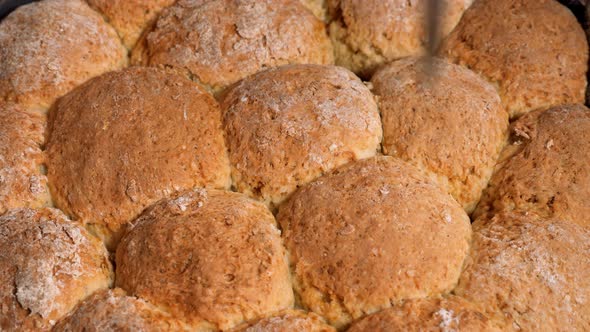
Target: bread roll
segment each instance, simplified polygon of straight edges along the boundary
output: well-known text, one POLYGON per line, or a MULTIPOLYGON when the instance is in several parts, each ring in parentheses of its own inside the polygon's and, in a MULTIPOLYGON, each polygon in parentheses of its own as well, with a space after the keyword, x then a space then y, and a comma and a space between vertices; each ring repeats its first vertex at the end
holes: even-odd
POLYGON ((149 205, 180 190, 198 187, 228 188, 230 184, 229 164, 222 133, 219 106, 212 96, 190 80, 156 68, 133 67, 122 71, 109 73, 93 79, 61 99, 51 114, 53 120, 48 146, 48 175, 56 206, 88 225, 105 240, 109 249, 114 249, 124 224, 134 219, 149 205))
POLYGON ((347 332, 361 332, 368 331, 377 332, 400 331, 416 332, 429 331, 433 332, 437 331, 444 332, 450 331, 463 332, 479 331, 496 332, 502 331, 501 325, 494 322, 480 312, 476 306, 457 296, 450 296, 445 298, 438 298, 409 300, 400 305, 379 312, 366 317, 354 323, 347 332))
POLYGON ((154 27, 133 51, 132 60, 135 64, 173 66, 187 71, 191 76, 214 91, 219 91, 245 77, 266 68, 292 63, 306 63, 329 64, 333 63, 332 47, 326 34, 324 24, 318 19, 298 0, 179 0, 176 4, 163 11, 154 27))
POLYGON ((47 179, 44 173, 43 163, 45 162, 45 156, 41 149, 44 139, 45 119, 42 115, 27 112, 18 104, 0 102, 0 216, 9 209, 20 207, 40 207, 52 204, 47 185, 47 179))
POLYGON ((537 111, 528 114, 512 124, 510 143, 502 153, 501 160, 475 212, 473 217, 485 216, 490 217, 498 212, 516 210, 534 212, 544 217, 553 217, 574 222, 586 227, 590 227, 590 147, 590 110, 581 105, 563 105, 544 111, 537 111))
POLYGON ((190 324, 194 329, 206 331, 220 329, 226 330, 244 322, 292 307, 294 299, 285 251, 273 216, 265 206, 238 193, 202 189, 182 193, 170 199, 163 200, 148 209, 134 222, 134 226, 121 242, 116 253, 116 285, 158 306, 190 324))
POLYGON ((108 21, 117 31, 124 44, 128 49, 132 49, 141 35, 142 31, 150 25, 157 17, 161 10, 170 5, 174 4, 175 0, 86 0, 91 7, 105 16, 108 21))
POLYGON ((541 219, 532 214, 500 213, 490 220, 480 219, 474 223, 474 237, 470 255, 455 293, 483 307, 488 316, 496 315, 511 322, 511 327, 516 330, 529 331, 586 331, 590 329, 590 256, 590 230, 575 224, 554 219, 541 219))
POLYGON ((259 73, 245 79, 230 89, 221 101, 226 138, 228 145, 234 183, 237 190, 276 206, 298 187, 314 179, 323 173, 351 161, 374 156, 380 147, 382 132, 378 108, 370 91, 354 74, 340 67, 313 65, 289 65, 259 73))
POLYGON ((449 292, 454 288, 469 247, 471 232, 469 218, 458 203, 417 169, 403 161, 390 157, 374 157, 340 168, 299 189, 279 210, 278 219, 282 229, 286 247, 289 252, 295 290, 299 296, 303 307, 321 315, 338 328, 344 327, 353 320, 411 298, 421 298, 449 292))
MULTIPOLYGON (((336 64, 346 67, 362 77, 368 79, 377 67, 387 62, 409 56, 424 54, 426 50, 427 35, 424 28, 427 0, 365 0, 361 1, 353 0, 326 0, 328 7, 328 15, 332 21, 329 26, 330 37, 334 46, 336 64)), ((453 29, 472 0, 445 0, 439 13, 440 27, 440 32, 444 37, 453 29)))
POLYGON ((572 13, 556 0, 477 0, 466 12, 460 22, 441 47, 440 54, 456 63, 464 65, 485 77, 497 87, 505 107, 512 117, 516 117, 538 108, 545 108, 566 103, 584 103, 588 57, 588 44, 583 30, 572 13))
POLYGON ((318 315, 298 310, 287 310, 269 317, 263 318, 256 321, 244 324, 232 330, 232 332, 289 332, 294 331, 317 332, 336 332, 336 329, 329 325, 318 315))
POLYGON ((106 290, 97 292, 80 304, 70 315, 63 319, 51 331, 58 332, 131 332, 141 331, 146 332, 150 331, 157 332, 190 330, 179 321, 150 304, 140 299, 127 295, 122 289, 116 288, 112 290, 106 290))
POLYGON ((90 78, 105 72, 121 68, 127 64, 127 54, 114 29, 104 22, 102 17, 81 0, 46 0, 21 6, 0 22, 0 100, 17 102, 38 110, 46 110, 56 99, 90 78))
POLYGON ((434 175, 442 187, 448 191, 469 213, 473 211, 491 175, 500 152, 505 144, 508 126, 508 116, 494 87, 469 70, 437 58, 432 59, 434 76, 430 78, 425 58, 409 57, 392 63, 383 67, 372 78, 375 93, 378 97, 384 130, 383 153, 405 160, 434 175))
POLYGON ((106 250, 101 242, 90 234, 80 225, 67 219, 60 211, 49 208, 38 210, 25 208, 12 210, 0 217, 0 331, 47 331, 59 319, 64 316, 82 300, 96 290, 109 288, 112 278, 112 269, 106 250))

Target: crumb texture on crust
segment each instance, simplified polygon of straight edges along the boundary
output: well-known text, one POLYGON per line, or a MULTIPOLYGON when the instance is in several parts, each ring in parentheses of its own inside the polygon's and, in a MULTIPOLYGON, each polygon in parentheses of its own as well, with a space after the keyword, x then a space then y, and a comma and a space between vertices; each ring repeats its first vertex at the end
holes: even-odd
POLYGON ((291 63, 304 63, 329 64, 333 63, 333 51, 323 23, 317 18, 298 0, 181 0, 163 11, 154 27, 137 46, 132 55, 132 62, 147 65, 165 65, 186 69, 194 78, 215 91, 220 90, 245 77, 263 69, 291 63))
POLYGON ((455 293, 479 305, 490 315, 498 315, 508 320, 515 329, 525 331, 586 331, 590 329, 590 256, 590 231, 576 224, 552 219, 539 218, 531 213, 502 213, 490 219, 480 219, 474 223, 474 231, 472 249, 455 293))
POLYGON ((387 307, 405 299, 426 297, 451 291, 456 283, 469 248, 471 229, 469 219, 462 207, 418 169, 398 159, 384 156, 362 160, 338 169, 301 188, 280 207, 277 219, 282 227, 285 244, 289 252, 295 290, 298 294, 304 307, 324 317, 337 328, 343 328, 353 320, 387 307))
POLYGON ((239 326, 230 332, 289 332, 294 331, 317 332, 336 332, 335 328, 327 324, 323 318, 313 313, 309 313, 299 310, 286 310, 276 314, 250 322, 239 326))
POLYGON ((470 332, 474 331, 497 332, 502 331, 499 325, 486 316, 473 304, 457 296, 449 296, 444 298, 415 299, 406 301, 402 304, 381 311, 361 319, 353 324, 346 332, 363 332, 367 331, 376 332, 402 331, 415 332, 423 331, 438 332, 470 332))
POLYGON ((221 126, 221 112, 215 99, 196 84, 185 78, 156 68, 134 67, 117 72, 108 73, 92 80, 63 97, 52 111, 51 131, 47 149, 49 185, 56 205, 69 214, 92 226, 97 233, 104 238, 111 249, 118 240, 122 225, 134 219, 144 208, 158 200, 180 190, 203 186, 218 188, 228 188, 230 184, 230 169, 221 126))
POLYGON ((503 211, 517 210, 535 213, 544 217, 554 217, 577 223, 586 227, 590 227, 590 147, 590 110, 583 105, 562 105, 545 111, 541 110, 529 113, 518 120, 511 125, 511 137, 508 145, 502 153, 497 168, 474 213, 474 217, 486 216, 490 217, 494 214, 503 211))
MULTIPOLYGON (((369 78, 377 67, 387 62, 409 56, 425 54, 427 36, 424 27, 427 0, 421 0, 326 0, 330 19, 329 32, 334 48, 336 64, 346 67, 365 78, 369 78)), ((441 12, 440 18, 441 24, 440 31, 443 37, 453 29, 472 0, 447 0, 445 8, 441 12)))
POLYGON ((466 11, 460 22, 441 47, 440 54, 454 62, 468 67, 486 78, 497 86, 504 105, 511 117, 516 117, 538 108, 544 108, 566 103, 583 103, 586 89, 586 74, 588 63, 588 45, 584 31, 568 8, 553 0, 478 0, 466 11))
POLYGON ((81 0, 47 0, 21 6, 0 22, 0 100, 17 102, 35 108, 46 109, 59 97, 90 78, 105 72, 121 68, 127 64, 127 52, 121 43, 114 29, 104 22, 102 17, 81 0))
POLYGON ((0 331, 25 330, 47 330, 60 318, 68 313, 83 299, 97 290, 109 288, 112 278, 112 269, 105 246, 96 238, 92 236, 80 225, 71 221, 58 210, 49 208, 37 210, 25 208, 12 210, 0 217, 0 331))
POLYGON ((148 27, 157 17, 160 12, 165 8, 175 3, 175 0, 86 0, 89 5, 103 15, 107 20, 117 31, 123 43, 128 49, 132 49, 136 43, 144 29, 148 27))
POLYGON ((286 255, 273 215, 263 204, 250 199, 241 194, 224 191, 199 189, 186 192, 159 202, 146 210, 136 221, 117 249, 116 258, 117 267, 116 278, 117 286, 160 307, 197 328, 226 330, 247 321, 292 307, 294 299, 286 255))
POLYGON ((51 200, 47 186, 47 179, 43 172, 43 165, 45 156, 41 148, 44 140, 45 118, 40 114, 26 112, 21 106, 10 103, 0 102, 0 215, 11 209, 21 207, 40 207, 50 205, 51 200))
POLYGON ((374 87, 373 91, 378 97, 384 132, 383 145, 383 153, 400 158, 434 175, 441 186, 449 192, 469 213, 473 211, 491 175, 500 152, 504 146, 508 127, 508 116, 502 105, 499 97, 493 86, 466 68, 435 58, 432 65, 436 77, 430 77, 426 71, 426 58, 409 57, 384 66, 374 75, 371 81, 374 87))
POLYGON ((234 184, 237 190, 276 206, 300 186, 309 182, 326 172, 351 161, 374 156, 380 148, 382 132, 378 108, 371 92, 354 74, 343 68, 332 66, 310 65, 288 65, 258 73, 243 80, 228 90, 221 102, 226 139, 228 146, 234 184))
POLYGON ((135 297, 129 296, 122 289, 116 288, 97 292, 78 305, 71 314, 58 322, 52 330, 55 332, 133 332, 140 331, 149 332, 168 331, 170 332, 187 330, 180 321, 143 300, 135 297))

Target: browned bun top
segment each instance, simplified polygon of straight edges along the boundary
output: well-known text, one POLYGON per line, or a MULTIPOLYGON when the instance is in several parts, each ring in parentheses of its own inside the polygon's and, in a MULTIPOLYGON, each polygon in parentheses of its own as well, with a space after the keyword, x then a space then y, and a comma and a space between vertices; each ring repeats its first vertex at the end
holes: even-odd
POLYGON ((293 306, 293 296, 286 255, 273 215, 263 204, 252 200, 241 194, 223 191, 199 189, 182 193, 171 198, 163 200, 146 210, 136 221, 117 249, 116 260, 117 265, 116 276, 117 285, 134 295, 145 299, 184 320, 195 328, 212 329, 229 329, 241 323, 293 306))
POLYGON ((146 65, 164 65, 183 68, 202 83, 217 91, 245 77, 265 68, 292 63, 308 63, 329 64, 333 63, 332 47, 326 34, 324 24, 318 19, 298 0, 180 0, 174 5, 164 10, 153 29, 133 52, 132 58, 134 62, 146 65))
POLYGON ((417 299, 405 301, 404 303, 368 316, 352 324, 348 332, 363 332, 367 331, 376 332, 402 331, 415 332, 429 331, 434 332, 438 331, 443 332, 453 331, 458 332, 483 332, 501 331, 500 326, 479 311, 475 305, 457 296, 451 296, 444 298, 417 299))
POLYGON ((382 132, 378 109, 370 90, 352 73, 342 67, 314 65, 287 65, 250 76, 228 90, 221 102, 224 126, 230 155, 234 185, 239 191, 276 206, 300 186, 314 179, 323 173, 354 160, 374 156, 380 147, 382 132))
POLYGON ((301 188, 280 207, 278 217, 289 253, 295 288, 304 307, 325 317, 332 325, 341 328, 355 319, 387 307, 404 299, 424 297, 449 292, 456 284, 469 247, 471 232, 469 218, 458 203, 445 193, 419 170, 401 160, 390 157, 376 157, 356 162, 339 169, 301 188))
POLYGON ((5 331, 30 330, 48 330, 55 322, 74 308, 76 304, 96 290, 108 288, 111 283, 112 271, 106 250, 101 242, 90 234, 80 225, 67 219, 60 211, 49 208, 34 210, 26 208, 12 210, 0 217, 0 330, 5 331))
POLYGON ((513 329, 525 331, 590 331, 590 231, 578 225, 553 219, 541 219, 530 213, 500 213, 490 220, 482 219, 475 222, 472 248, 463 273, 455 293, 483 307, 488 315, 497 315, 510 321, 513 329))
POLYGON ((45 118, 39 114, 26 112, 21 106, 10 103, 0 102, 0 216, 9 209, 20 207, 40 207, 50 204, 51 200, 47 186, 47 177, 43 174, 42 165, 44 161, 44 155, 41 149, 44 140, 45 118))
POLYGON ((445 189, 469 212, 473 211, 491 175, 496 161, 504 144, 508 127, 508 116, 503 108, 499 97, 493 86, 468 69, 434 58, 431 64, 435 77, 429 76, 427 58, 409 57, 382 67, 372 78, 373 90, 378 97, 384 132, 383 147, 384 153, 407 161, 435 175, 441 186, 445 189))
POLYGON ((176 331, 187 330, 180 321, 143 300, 127 295, 122 289, 116 288, 112 290, 106 290, 97 292, 78 305, 70 315, 58 322, 52 331, 57 332, 67 331, 72 332, 133 332, 142 331, 146 332, 151 331, 155 332, 160 331, 176 331))
POLYGON ((293 331, 316 332, 336 332, 335 328, 329 325, 319 316, 313 313, 309 313, 299 310, 286 310, 277 314, 251 322, 243 324, 232 330, 232 332, 289 332, 293 331))
POLYGON ((63 95, 79 84, 99 74, 125 66, 127 62, 127 54, 114 29, 104 22, 103 18, 84 2, 79 0, 45 0, 20 7, 0 22, 0 100, 16 101, 37 108, 47 108, 57 98, 63 95))
POLYGON ((92 80, 60 99, 52 113, 53 121, 48 146, 48 175, 55 204, 71 215, 94 227, 96 232, 106 239, 110 248, 117 242, 123 224, 132 220, 148 205, 179 190, 203 186, 218 188, 230 187, 229 164, 223 138, 219 106, 212 96, 197 85, 186 78, 155 68, 136 67, 106 74, 92 80))
POLYGON ((574 222, 586 227, 590 227, 590 157, 590 110, 583 105, 563 105, 548 110, 529 113, 511 125, 512 136, 509 144, 505 149, 495 172, 474 214, 475 218, 484 215, 490 216, 497 212, 515 210, 534 212, 545 217, 554 217, 574 222))
MULTIPOLYGON (((426 4, 430 1, 422 0, 361 0, 326 0, 328 9, 328 15, 331 22, 329 26, 330 37, 334 45, 336 63, 349 69, 365 78, 369 78, 378 66, 393 60, 409 56, 424 54, 426 50, 427 35, 424 26, 426 10, 426 4)), ((446 0, 439 13, 440 29, 441 36, 446 36, 458 22, 466 8, 471 4, 472 0, 446 0)))
POLYGON ((174 4, 175 0, 86 0, 91 7, 105 16, 108 21, 117 31, 122 40, 124 45, 129 49, 133 48, 144 29, 148 27, 152 21, 156 19, 161 10, 168 6, 174 4))
POLYGON ((464 65, 481 74, 497 86, 504 105, 511 117, 519 116, 532 110, 567 103, 584 102, 588 56, 588 44, 583 30, 572 13, 556 0, 477 0, 465 13, 460 22, 441 47, 440 54, 454 62, 464 65))

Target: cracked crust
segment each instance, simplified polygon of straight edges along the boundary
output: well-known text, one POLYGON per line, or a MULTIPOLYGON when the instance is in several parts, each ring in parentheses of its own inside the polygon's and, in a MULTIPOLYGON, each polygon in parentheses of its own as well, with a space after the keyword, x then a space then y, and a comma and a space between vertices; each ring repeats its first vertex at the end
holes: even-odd
POLYGON ((489 220, 481 219, 475 222, 472 249, 455 293, 481 306, 489 316, 497 315, 510 323, 514 329, 525 331, 586 331, 590 329, 590 237, 590 231, 578 225, 554 219, 542 219, 532 214, 502 213, 489 220))
POLYGON ((49 208, 34 210, 25 208, 12 210, 0 217, 0 330, 5 331, 27 330, 48 331, 55 322, 69 312, 82 300, 97 290, 109 288, 112 278, 112 269, 106 249, 100 241, 92 236, 80 225, 70 220, 58 210, 49 208))
POLYGON ((515 210, 533 212, 544 217, 554 217, 577 223, 586 227, 590 227, 590 151, 590 110, 583 105, 564 105, 544 111, 531 112, 518 120, 511 125, 511 137, 508 146, 504 149, 496 170, 491 179, 474 214, 475 218, 482 216, 490 217, 498 212, 515 210))
POLYGON ((47 179, 43 172, 43 164, 45 160, 45 156, 41 149, 44 139, 45 117, 36 113, 28 113, 20 105, 0 102, 0 215, 11 209, 19 207, 39 207, 51 205, 51 199, 47 185, 47 179))
POLYGON ((365 331, 378 332, 400 331, 415 332, 427 331, 432 332, 470 332, 474 331, 487 332, 497 332, 504 331, 499 324, 490 319, 480 311, 477 306, 457 296, 450 296, 443 298, 417 299, 406 301, 402 304, 379 312, 366 317, 352 324, 351 328, 346 332, 361 332, 365 331))
POLYGON ((151 25, 161 11, 165 8, 175 3, 176 0, 86 0, 91 7, 104 15, 107 20, 117 31, 124 44, 128 49, 132 49, 136 43, 144 29, 151 25))
POLYGON ((245 324, 234 329, 230 332, 289 332, 293 331, 310 332, 336 332, 335 328, 327 324, 323 318, 313 313, 309 313, 299 310, 287 310, 280 313, 245 324))
POLYGON ((286 254, 273 215, 264 205, 238 193, 201 189, 182 193, 170 199, 164 199, 146 210, 136 221, 117 249, 116 258, 117 267, 116 278, 117 285, 131 294, 145 299, 180 318, 196 328, 205 330, 228 329, 247 321, 285 309, 292 308, 294 301, 286 254))
POLYGON ((467 69, 436 58, 432 60, 436 77, 431 78, 425 69, 427 58, 409 57, 392 63, 381 68, 372 78, 373 91, 377 96, 383 122, 383 153, 403 159, 433 174, 441 186, 449 192, 465 209, 468 213, 472 212, 489 180, 500 152, 505 144, 508 127, 508 116, 494 87, 474 73, 467 69))
POLYGON ((210 94, 186 78, 156 68, 134 67, 122 71, 105 74, 86 83, 61 99, 51 113, 53 121, 47 149, 49 184, 56 206, 90 226, 94 232, 105 240, 109 248, 113 249, 118 241, 123 225, 136 217, 150 204, 177 191, 198 187, 228 188, 230 184, 230 170, 221 125, 221 114, 218 104, 210 94))
POLYGON ((22 6, 0 22, 0 100, 11 101, 33 108, 45 110, 59 97, 90 78, 106 72, 124 67, 127 63, 127 54, 114 29, 104 22, 103 18, 82 1, 76 0, 46 0, 22 6))
POLYGON ((324 173, 349 162, 374 156, 380 147, 382 132, 378 108, 370 90, 352 73, 342 67, 313 65, 288 65, 253 75, 228 90, 226 95, 221 98, 221 104, 224 115, 224 125, 232 169, 232 177, 237 190, 264 201, 274 208, 299 187, 311 181, 324 173))
POLYGON ((427 297, 451 291, 456 283, 469 248, 471 230, 469 218, 458 203, 445 193, 420 171, 407 163, 391 157, 381 156, 360 161, 338 169, 301 188, 280 207, 277 219, 282 227, 285 244, 289 253, 294 286, 303 307, 321 315, 338 328, 343 328, 353 320, 391 306, 405 299, 427 297))
POLYGON ((214 91, 219 91, 247 76, 266 68, 293 63, 333 64, 333 53, 330 41, 326 34, 323 22, 318 19, 298 0, 180 0, 174 5, 163 11, 154 27, 137 46, 132 55, 132 62, 145 65, 165 65, 184 69, 197 80, 214 91))
POLYGON ((56 332, 125 332, 133 332, 137 331, 148 332, 155 332, 190 331, 180 321, 143 300, 127 295, 124 290, 117 288, 97 292, 78 305, 71 314, 60 321, 51 331, 56 332))
POLYGON ((453 62, 464 65, 480 74, 497 86, 504 105, 511 117, 517 117, 533 110, 568 103, 583 103, 586 85, 586 75, 588 59, 588 44, 583 30, 572 13, 557 1, 551 0, 480 0, 468 9, 460 22, 441 47, 440 54, 453 62))
MULTIPOLYGON (((425 0, 365 0, 361 1, 353 0, 326 0, 330 19, 329 31, 334 47, 336 63, 349 69, 364 78, 369 78, 378 66, 393 60, 405 57, 424 54, 426 45, 426 34, 424 30, 425 0)), ((441 33, 444 38, 458 22, 466 8, 471 4, 472 0, 447 0, 445 8, 441 16, 441 33)))

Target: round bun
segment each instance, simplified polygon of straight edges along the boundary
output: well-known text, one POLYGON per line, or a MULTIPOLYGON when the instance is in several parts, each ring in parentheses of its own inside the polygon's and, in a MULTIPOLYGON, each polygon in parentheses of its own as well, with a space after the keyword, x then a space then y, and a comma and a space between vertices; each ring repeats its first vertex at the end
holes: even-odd
POLYGON ((38 114, 25 112, 23 108, 18 105, 10 103, 4 103, 0 101, 0 215, 13 208, 22 207, 39 207, 49 205, 51 200, 47 186, 47 178, 42 173, 42 165, 44 161, 44 155, 41 149, 44 138, 45 118, 38 114))
POLYGON ((124 291, 118 288, 97 292, 83 302, 68 316, 60 321, 52 330, 55 332, 93 332, 116 331, 126 332, 141 331, 147 332, 170 331, 179 331, 186 330, 182 323, 148 303, 140 299, 126 295, 124 291))
MULTIPOLYGON (((427 0, 414 1, 398 0, 327 0, 329 15, 332 21, 329 26, 329 31, 334 47, 336 64, 346 67, 365 78, 369 78, 376 68, 380 65, 396 59, 425 53, 427 36, 424 27, 427 0)), ((472 0, 446 0, 444 9, 440 13, 441 34, 445 36, 450 32, 460 19, 462 14, 469 5, 472 0)))
POLYGON ((196 328, 228 329, 249 320, 292 307, 294 300, 286 255, 273 215, 264 205, 238 193, 201 189, 186 192, 168 200, 163 200, 146 210, 123 239, 116 252, 116 280, 118 286, 172 313, 196 328))
POLYGON ((496 331, 502 331, 498 325, 480 312, 476 306, 457 296, 450 296, 445 298, 418 299, 405 301, 404 303, 368 316, 354 323, 346 332, 361 332, 368 331, 377 332, 400 331, 453 331, 460 332, 483 331, 489 332, 496 331))
POLYGON ((35 108, 46 109, 59 97, 63 95, 79 84, 102 73, 124 67, 127 62, 127 53, 113 28, 106 24, 101 16, 90 8, 85 2, 78 0, 45 0, 20 7, 0 22, 0 100, 13 101, 35 108))
POLYGON ((121 226, 135 218, 150 204, 177 191, 198 186, 226 188, 230 185, 229 166, 221 125, 221 113, 215 99, 195 83, 183 77, 155 68, 134 67, 122 71, 108 73, 94 79, 60 99, 51 114, 53 119, 48 146, 48 175, 50 187, 56 206, 94 228, 94 232, 105 239, 110 249, 114 247, 120 236, 121 226))
POLYGON ((455 293, 482 306, 488 315, 497 315, 508 320, 515 329, 525 331, 585 331, 590 330, 590 243, 590 230, 572 223, 538 218, 531 214, 501 213, 490 220, 480 219, 474 223, 474 236, 471 253, 455 293))
POLYGON ((153 29, 132 53, 132 62, 144 65, 165 65, 185 69, 196 79, 213 90, 218 91, 247 76, 266 68, 292 63, 306 63, 329 64, 333 63, 332 47, 326 34, 324 23, 317 18, 298 0, 216 0, 212 1, 194 0, 180 0, 174 5, 164 10, 153 29))
POLYGON ((60 318, 65 315, 81 301, 96 290, 109 288, 112 277, 112 270, 106 250, 101 242, 92 236, 80 225, 69 220, 60 211, 48 208, 39 210, 25 208, 10 211, 0 217, 0 330, 5 331, 30 330, 47 330, 60 318))
POLYGON ((335 328, 329 325, 319 316, 313 313, 308 313, 298 310, 286 310, 278 314, 252 322, 244 324, 231 331, 234 332, 289 332, 294 331, 317 332, 336 332, 335 328))
POLYGON ((300 186, 318 177, 323 173, 354 160, 374 156, 380 147, 382 132, 378 108, 370 91, 354 74, 343 68, 332 66, 310 65, 289 65, 258 73, 245 79, 230 89, 221 100, 221 104, 234 184, 237 190, 276 206, 300 186))
POLYGON ((294 278, 294 287, 304 307, 323 316, 338 329, 363 315, 372 313, 405 299, 426 297, 451 291, 458 280, 462 265, 468 251, 471 234, 470 221, 461 206, 417 169, 403 161, 390 157, 378 157, 360 161, 339 169, 298 190, 279 210, 278 219, 282 228, 294 278))
POLYGON ((429 77, 424 58, 409 57, 392 63, 380 69, 372 78, 373 90, 378 97, 380 111, 383 122, 383 153, 403 159, 435 175, 441 186, 445 189, 469 212, 473 211, 491 175, 496 161, 505 142, 508 125, 508 116, 503 108, 499 97, 493 86, 468 69, 434 58, 432 65, 436 77, 429 77))
POLYGON ((497 86, 504 105, 511 117, 516 117, 535 109, 566 103, 584 103, 588 57, 588 45, 583 29, 568 8, 553 0, 478 0, 466 11, 460 22, 441 47, 440 54, 454 62, 464 65, 479 73, 497 86))
POLYGON ((590 146, 590 110, 582 105, 565 105, 542 111, 529 113, 512 124, 510 142, 503 152, 499 164, 475 212, 474 217, 485 215, 489 217, 498 212, 514 210, 533 212, 544 217, 554 217, 577 223, 584 226, 590 226, 590 146))
POLYGON ((163 9, 168 6, 174 4, 175 0, 86 0, 91 7, 101 13, 107 18, 109 23, 116 29, 125 46, 129 49, 133 48, 144 29, 146 29, 163 9))

